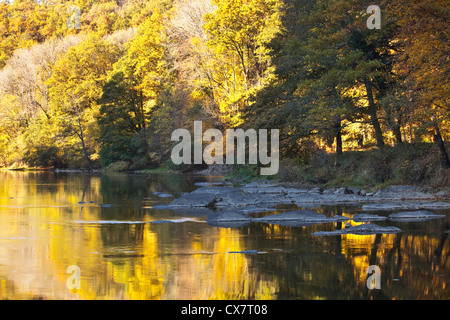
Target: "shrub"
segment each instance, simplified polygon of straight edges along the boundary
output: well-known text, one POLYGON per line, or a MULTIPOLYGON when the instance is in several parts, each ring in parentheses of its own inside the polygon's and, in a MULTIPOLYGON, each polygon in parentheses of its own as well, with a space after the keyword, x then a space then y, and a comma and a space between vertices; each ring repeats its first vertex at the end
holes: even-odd
POLYGON ((105 168, 108 171, 124 171, 128 170, 130 166, 130 162, 126 161, 117 161, 112 163, 105 168))
POLYGON ((308 164, 299 164, 293 159, 281 160, 280 171, 277 177, 283 181, 295 181, 313 184, 325 184, 329 186, 351 186, 366 187, 390 184, 411 184, 418 185, 425 184, 438 187, 449 186, 449 169, 443 169, 440 163, 439 152, 437 145, 427 143, 418 143, 414 144, 404 144, 393 147, 387 146, 366 151, 356 151, 346 152, 338 158, 333 154, 326 154, 318 153, 312 157, 308 164))
POLYGON ((60 156, 59 149, 55 146, 37 146, 32 149, 27 151, 25 155, 25 161, 29 166, 34 167, 54 167, 59 168, 67 166, 65 162, 60 156))

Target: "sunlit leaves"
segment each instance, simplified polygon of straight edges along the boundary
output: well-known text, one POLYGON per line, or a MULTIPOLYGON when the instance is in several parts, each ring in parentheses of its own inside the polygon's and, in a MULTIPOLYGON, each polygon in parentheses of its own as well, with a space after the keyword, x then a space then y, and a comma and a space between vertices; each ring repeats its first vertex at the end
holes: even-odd
POLYGON ((65 135, 73 136, 77 136, 81 144, 83 151, 83 155, 86 160, 90 160, 89 156, 92 150, 88 150, 88 140, 96 140, 96 136, 90 136, 89 132, 89 128, 93 129, 90 133, 95 133, 95 116, 98 112, 97 101, 100 97, 102 92, 102 88, 106 80, 108 72, 112 69, 114 63, 119 57, 120 50, 117 46, 106 42, 95 36, 91 36, 76 46, 70 49, 64 57, 58 61, 53 69, 53 75, 48 81, 50 88, 50 95, 52 106, 58 116, 64 119, 63 127, 65 135))
POLYGON ((248 104, 249 95, 251 90, 264 84, 270 66, 267 45, 280 30, 281 25, 279 8, 281 4, 277 1, 265 0, 252 1, 242 0, 237 1, 225 0, 212 1, 218 7, 215 11, 206 15, 204 28, 207 34, 208 40, 206 44, 212 55, 209 62, 210 77, 209 82, 215 96, 221 114, 225 122, 234 126, 241 124, 242 120, 240 116, 243 108, 248 104))

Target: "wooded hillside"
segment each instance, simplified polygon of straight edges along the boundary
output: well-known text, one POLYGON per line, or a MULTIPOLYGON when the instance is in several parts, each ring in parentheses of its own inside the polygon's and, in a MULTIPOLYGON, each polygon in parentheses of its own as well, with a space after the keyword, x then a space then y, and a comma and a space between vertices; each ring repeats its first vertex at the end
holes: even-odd
POLYGON ((381 29, 367 28, 369 1, 361 0, 119 0, 31 1, 0 1, 0 167, 21 167, 98 168, 120 161, 128 162, 130 170, 157 167, 170 161, 171 133, 177 128, 192 128, 193 120, 202 120, 207 128, 280 128, 281 156, 305 163, 320 150, 340 156, 345 152, 416 143, 436 143, 435 156, 443 170, 450 167, 445 141, 450 139, 449 84, 449 2, 442 0, 380 0, 377 4, 381 9, 381 29))

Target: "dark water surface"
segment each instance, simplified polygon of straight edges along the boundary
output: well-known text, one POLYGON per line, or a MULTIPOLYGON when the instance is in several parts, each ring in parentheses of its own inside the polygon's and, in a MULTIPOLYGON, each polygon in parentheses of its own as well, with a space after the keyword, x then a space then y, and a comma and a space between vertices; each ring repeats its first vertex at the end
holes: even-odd
MULTIPOLYGON (((156 205, 169 203, 173 198, 197 188, 193 183, 203 181, 218 181, 220 178, 181 175, 97 174, 2 171, 0 175, 0 299, 278 299, 449 299, 450 271, 449 250, 450 210, 431 210, 448 217, 424 222, 403 222, 383 221, 374 223, 384 226, 391 225, 401 229, 402 233, 382 235, 346 235, 322 237, 312 236, 312 232, 333 230, 344 227, 345 223, 325 223, 302 227, 289 227, 273 224, 253 222, 238 228, 222 228, 207 225, 205 213, 194 210, 178 212, 151 208, 156 205), (381 290, 369 290, 366 285, 368 265, 378 265, 381 272, 381 290), (76 265, 80 273, 79 289, 70 289, 72 272, 67 273, 68 266, 76 265), (160 197, 153 192, 168 193, 174 197, 160 197)), ((351 218, 355 213, 362 213, 360 206, 324 206, 313 209, 328 216, 340 214, 351 218)), ((254 217, 275 212, 250 213, 254 217)), ((393 212, 376 211, 377 215, 387 215, 393 212)))

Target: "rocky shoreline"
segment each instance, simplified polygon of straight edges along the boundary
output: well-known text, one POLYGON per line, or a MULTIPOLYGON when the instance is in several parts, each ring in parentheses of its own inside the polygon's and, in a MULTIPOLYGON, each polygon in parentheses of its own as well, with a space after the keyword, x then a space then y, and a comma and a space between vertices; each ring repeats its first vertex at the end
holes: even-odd
POLYGON ((315 205, 356 204, 362 204, 362 209, 367 211, 378 210, 409 209, 450 209, 450 194, 444 191, 434 193, 428 192, 418 186, 390 186, 373 193, 368 193, 357 188, 350 188, 326 189, 318 188, 306 189, 290 187, 286 187, 276 183, 260 182, 253 182, 240 187, 234 187, 225 185, 219 186, 212 183, 198 183, 200 187, 192 192, 185 194, 169 203, 167 207, 174 208, 202 207, 211 208, 230 208, 254 206, 261 207, 273 206, 279 204, 294 204, 300 207, 315 205))
POLYGON ((208 215, 206 221, 209 225, 230 228, 243 226, 251 222, 269 223, 294 227, 305 226, 320 223, 353 221, 358 222, 370 222, 360 226, 353 226, 339 230, 327 232, 320 232, 312 235, 319 236, 336 235, 352 233, 357 234, 396 233, 402 230, 391 226, 383 227, 376 225, 371 222, 388 220, 404 222, 433 220, 446 217, 446 215, 438 215, 428 210, 435 209, 450 209, 449 195, 445 192, 431 193, 415 186, 390 186, 375 193, 369 194, 357 188, 342 188, 325 190, 321 188, 304 189, 284 186, 276 183, 262 182, 254 182, 240 187, 235 187, 213 183, 198 183, 199 188, 189 193, 184 194, 165 205, 153 207, 157 209, 172 209, 179 212, 195 212, 199 214, 208 215), (313 208, 322 205, 353 204, 360 205, 362 211, 391 210, 409 210, 401 212, 395 212, 386 217, 373 214, 355 214, 352 219, 342 216, 329 217, 307 209, 282 212, 257 218, 250 217, 249 212, 278 211, 276 205, 295 205, 300 208, 313 208))

